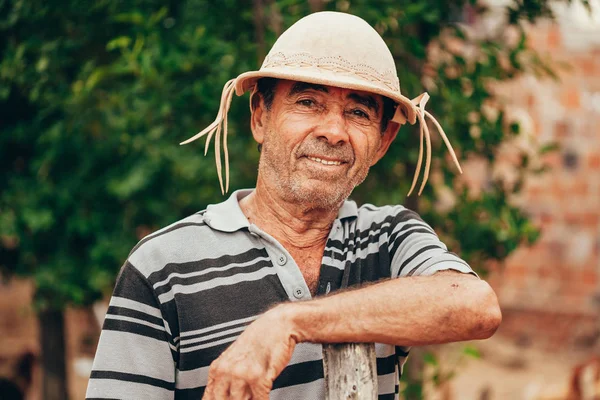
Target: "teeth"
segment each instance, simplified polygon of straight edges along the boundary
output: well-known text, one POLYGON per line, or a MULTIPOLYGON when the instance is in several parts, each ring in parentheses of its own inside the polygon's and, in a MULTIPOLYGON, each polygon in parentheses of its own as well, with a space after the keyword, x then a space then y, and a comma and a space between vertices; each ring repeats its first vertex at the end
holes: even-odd
POLYGON ((308 156, 307 158, 313 161, 318 162, 325 165, 341 165, 341 162, 339 161, 330 161, 321 159, 316 157, 312 157, 308 156))

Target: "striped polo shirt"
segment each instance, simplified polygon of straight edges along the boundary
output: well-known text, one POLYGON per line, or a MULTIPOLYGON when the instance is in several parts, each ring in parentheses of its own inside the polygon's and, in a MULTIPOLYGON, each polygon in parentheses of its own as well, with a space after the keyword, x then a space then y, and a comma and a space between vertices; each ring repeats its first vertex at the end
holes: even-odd
MULTIPOLYGON (((86 399, 200 399, 204 392, 210 364, 259 316, 279 302, 311 300, 311 294, 296 263, 287 250, 270 235, 249 222, 239 207, 239 201, 253 190, 241 190, 233 193, 229 199, 175 223, 142 239, 132 251, 120 272, 102 330, 86 395, 86 399)), ((437 271, 451 269, 466 273, 473 273, 469 265, 448 250, 432 229, 415 213, 401 206, 377 207, 369 204, 358 207, 354 202, 346 200, 333 224, 324 252, 318 285, 318 295, 326 295, 341 288, 384 279, 433 274, 437 271)), ((324 386, 321 344, 298 343, 288 365, 274 382, 270 399, 324 399, 324 386)), ((409 348, 376 343, 379 399, 397 399, 399 376, 409 348)))

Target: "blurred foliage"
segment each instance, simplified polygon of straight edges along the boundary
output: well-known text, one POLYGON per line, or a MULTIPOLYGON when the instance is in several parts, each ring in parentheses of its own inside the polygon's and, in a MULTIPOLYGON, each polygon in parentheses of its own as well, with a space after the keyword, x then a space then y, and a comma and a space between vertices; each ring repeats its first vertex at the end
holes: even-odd
MULTIPOLYGON (((485 14, 486 9, 472 1, 298 1, 204 1, 101 0, 93 2, 0 0, 0 124, 0 268, 5 272, 34 277, 37 287, 37 305, 43 309, 60 309, 68 304, 87 305, 111 290, 118 269, 134 243, 149 232, 221 200, 212 154, 204 158, 201 143, 181 147, 177 144, 211 123, 217 112, 223 83, 242 72, 258 68, 266 50, 286 27, 313 10, 326 9, 355 13, 370 22, 383 36, 395 56, 403 92, 412 98, 427 89, 431 94, 430 109, 446 129, 462 159, 477 156, 494 163, 500 142, 519 134, 519 124, 506 120, 501 106, 494 106, 493 83, 513 79, 526 72, 552 76, 548 63, 527 47, 521 23, 550 15, 547 1, 515 1, 506 8, 507 21, 497 32, 480 38, 471 34, 464 23, 485 14), (504 40, 509 27, 517 40, 504 40)), ((525 173, 531 170, 525 154, 519 169, 519 183, 507 188, 502 180, 491 179, 477 197, 460 185, 454 207, 441 211, 436 207, 442 189, 454 186, 457 173, 443 160, 444 148, 434 141, 435 171, 442 178, 431 182, 421 198, 409 200, 434 225, 451 247, 478 268, 484 268, 486 259, 502 260, 521 243, 533 243, 538 234, 523 212, 508 200, 521 189, 525 173)), ((416 127, 404 126, 387 156, 373 169, 369 179, 353 195, 359 202, 404 203, 416 161, 418 148, 416 127)), ((251 187, 255 182, 258 153, 249 133, 247 98, 235 101, 229 114, 233 188, 251 187)))
MULTIPOLYGON (((302 1, 298 0, 206 1, 101 0, 93 2, 0 0, 0 274, 31 276, 37 284, 36 303, 41 310, 62 309, 69 304, 86 305, 111 292, 118 269, 132 247, 144 235, 221 200, 212 156, 202 157, 203 146, 198 143, 182 147, 177 144, 208 125, 216 115, 223 83, 240 73, 258 68, 271 44, 282 31, 304 15, 322 9, 350 12, 365 18, 383 36, 395 57, 403 93, 412 98, 426 90, 433 96, 428 107, 448 133, 460 159, 483 158, 491 170, 480 192, 460 182, 439 140, 434 140, 434 170, 422 197, 405 199, 418 156, 418 129, 404 125, 386 157, 372 169, 368 180, 352 194, 355 201, 379 204, 401 203, 417 209, 452 248, 483 274, 488 260, 504 260, 518 245, 534 243, 539 233, 512 199, 522 188, 527 174, 544 172, 538 155, 553 148, 517 148, 512 183, 493 173, 501 143, 528 135, 495 95, 493 86, 528 73, 554 78, 551 63, 526 46, 523 23, 552 16, 549 0, 516 0, 504 6, 505 21, 483 35, 474 27, 490 10, 472 0, 302 1)), ((234 101, 229 118, 232 189, 254 186, 258 153, 249 131, 247 98, 234 101)), ((406 398, 420 398, 422 387, 418 381, 405 385, 406 398)), ((436 366, 436 359, 424 357, 426 364, 436 366)))
POLYGON ((445 345, 442 355, 437 346, 429 346, 411 349, 411 358, 416 357, 421 361, 422 365, 417 365, 421 368, 417 371, 411 370, 416 366, 413 364, 405 364, 403 377, 416 375, 420 384, 413 384, 405 378, 401 383, 401 387, 403 398, 407 400, 411 399, 436 398, 431 392, 439 391, 453 379, 470 359, 481 359, 481 354, 478 349, 470 345, 458 344, 445 345))

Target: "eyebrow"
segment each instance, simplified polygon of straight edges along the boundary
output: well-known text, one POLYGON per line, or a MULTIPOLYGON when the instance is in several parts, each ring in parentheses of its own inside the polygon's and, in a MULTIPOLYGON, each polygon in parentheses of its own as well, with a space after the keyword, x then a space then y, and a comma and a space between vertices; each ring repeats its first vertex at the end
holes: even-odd
POLYGON ((320 92, 328 93, 328 89, 324 86, 322 85, 303 82, 296 82, 292 87, 288 95, 288 96, 292 96, 299 93, 309 90, 322 91, 320 92))
POLYGON ((352 93, 348 95, 348 99, 349 98, 373 110, 377 113, 379 112, 379 105, 375 99, 371 96, 366 96, 360 95, 356 93, 352 93))

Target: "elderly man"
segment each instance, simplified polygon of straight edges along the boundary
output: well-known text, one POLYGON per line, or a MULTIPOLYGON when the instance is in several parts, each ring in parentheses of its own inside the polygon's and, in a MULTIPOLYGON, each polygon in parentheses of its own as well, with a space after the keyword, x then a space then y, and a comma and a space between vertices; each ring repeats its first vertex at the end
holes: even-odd
MULTIPOLYGON (((364 180, 371 166, 384 156, 403 122, 421 122, 421 134, 429 144, 425 115, 437 123, 424 109, 427 95, 411 101, 400 93, 393 58, 377 33, 361 19, 347 14, 325 12, 311 15, 299 21, 279 38, 259 71, 246 73, 225 84, 218 119, 198 136, 215 137, 217 167, 221 178, 221 143, 224 147, 226 187, 228 179, 226 116, 233 93, 251 90, 251 131, 261 150, 256 189, 235 191, 230 198, 144 238, 131 253, 120 274, 105 321, 87 393, 87 398, 170 399, 320 399, 324 397, 322 343, 375 342, 380 399, 397 398, 397 381, 410 346, 487 338, 495 332, 501 317, 495 294, 460 258, 449 252, 433 231, 417 214, 399 205, 383 207, 361 206, 346 200, 354 188, 364 180)), ((430 150, 427 146, 426 177, 429 165, 430 150)))

